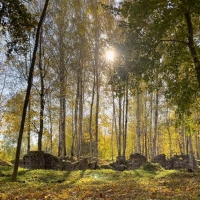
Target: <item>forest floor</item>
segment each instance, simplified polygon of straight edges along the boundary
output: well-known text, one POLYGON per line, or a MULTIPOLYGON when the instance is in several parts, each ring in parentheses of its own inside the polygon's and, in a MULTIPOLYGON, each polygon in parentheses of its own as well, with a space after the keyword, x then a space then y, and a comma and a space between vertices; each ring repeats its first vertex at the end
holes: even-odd
POLYGON ((189 173, 184 170, 180 171, 172 170, 164 170, 156 171, 139 169, 139 170, 126 171, 122 172, 110 170, 92 170, 68 172, 64 171, 42 170, 29 170, 20 168, 17 182, 11 182, 11 178, 13 167, 4 166, 0 166, 0 200, 8 199, 13 200, 23 200, 27 199, 36 200, 41 200, 45 199, 52 200, 60 200, 64 199, 75 200, 96 200, 100 199, 113 200, 149 200, 156 199, 163 200, 167 199, 184 200, 196 200, 200 199, 200 170, 195 171, 195 173, 189 173))

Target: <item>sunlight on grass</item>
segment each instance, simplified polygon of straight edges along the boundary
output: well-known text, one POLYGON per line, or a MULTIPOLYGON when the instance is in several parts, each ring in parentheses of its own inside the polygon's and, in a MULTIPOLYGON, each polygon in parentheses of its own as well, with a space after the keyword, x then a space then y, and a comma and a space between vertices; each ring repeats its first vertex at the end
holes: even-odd
POLYGON ((137 199, 135 200, 144 199, 172 199, 172 197, 176 199, 191 199, 191 195, 198 200, 200 196, 200 182, 199 171, 195 174, 187 173, 186 171, 168 170, 155 171, 151 170, 150 171, 141 169, 121 172, 107 169, 101 170, 96 170, 74 171, 70 172, 64 171, 42 170, 29 170, 20 168, 19 171, 18 182, 12 183, 11 178, 13 168, 0 167, 0 199, 12 199, 16 198, 21 199, 33 199, 37 200, 42 199, 60 199, 83 199, 137 199))

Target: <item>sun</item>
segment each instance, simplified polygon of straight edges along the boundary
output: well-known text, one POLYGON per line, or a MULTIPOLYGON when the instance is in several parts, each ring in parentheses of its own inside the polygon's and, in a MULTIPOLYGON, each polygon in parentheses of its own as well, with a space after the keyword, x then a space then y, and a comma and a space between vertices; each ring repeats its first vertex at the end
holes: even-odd
POLYGON ((107 60, 113 62, 111 61, 115 61, 114 60, 115 55, 113 50, 107 50, 106 52, 106 56, 107 60))

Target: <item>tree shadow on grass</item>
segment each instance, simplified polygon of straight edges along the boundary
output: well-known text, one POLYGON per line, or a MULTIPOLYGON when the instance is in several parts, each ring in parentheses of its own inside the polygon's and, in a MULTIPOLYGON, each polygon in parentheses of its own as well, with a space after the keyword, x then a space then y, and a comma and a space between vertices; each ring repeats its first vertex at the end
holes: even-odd
MULTIPOLYGON (((13 167, 3 166, 4 167, 0 166, 0 182, 11 182, 11 180, 13 172, 13 167)), ((26 169, 19 169, 18 173, 18 177, 22 177, 23 176, 30 171, 32 170, 26 169)))
POLYGON ((69 185, 73 185, 77 183, 80 179, 82 179, 84 175, 86 170, 82 170, 81 172, 80 170, 80 175, 73 180, 69 182, 69 185))

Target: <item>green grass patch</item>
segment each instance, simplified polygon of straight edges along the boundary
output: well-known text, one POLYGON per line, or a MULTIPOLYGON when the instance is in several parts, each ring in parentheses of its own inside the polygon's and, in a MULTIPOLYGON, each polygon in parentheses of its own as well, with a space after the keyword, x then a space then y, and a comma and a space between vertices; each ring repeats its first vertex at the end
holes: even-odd
POLYGON ((4 167, 0 166, 0 199, 4 200, 5 199, 49 199, 54 200, 59 199, 86 199, 90 200, 95 199, 139 199, 200 199, 200 174, 198 171, 193 174, 185 171, 167 170, 153 170, 141 169, 121 172, 108 169, 98 170, 72 171, 72 172, 48 170, 37 170, 19 169, 18 182, 12 183, 11 179, 13 167, 4 167))

